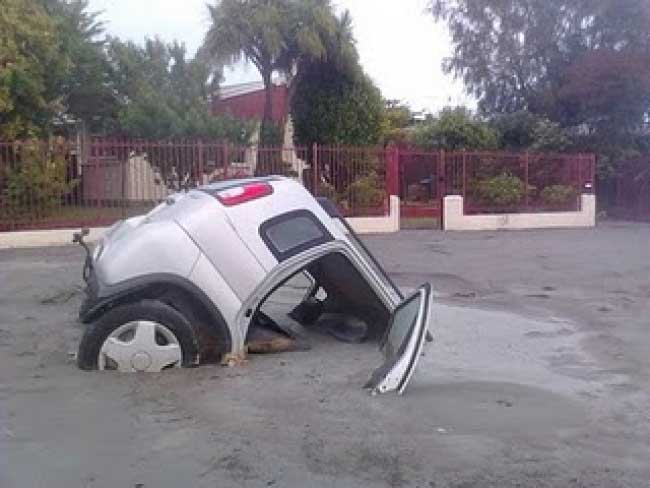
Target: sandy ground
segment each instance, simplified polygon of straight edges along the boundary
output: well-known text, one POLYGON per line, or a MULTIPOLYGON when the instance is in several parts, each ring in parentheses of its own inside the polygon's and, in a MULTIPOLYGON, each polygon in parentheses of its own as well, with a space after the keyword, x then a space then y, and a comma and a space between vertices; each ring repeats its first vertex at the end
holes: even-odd
POLYGON ((72 357, 82 330, 75 317, 81 298, 81 252, 77 247, 0 251, 0 488, 138 487, 386 487, 650 487, 650 225, 607 224, 590 231, 447 234, 433 231, 410 231, 365 239, 398 283, 408 289, 430 280, 436 289, 435 334, 405 395, 372 397, 360 388, 381 359, 374 344, 346 345, 321 337, 310 351, 252 358, 246 366, 230 369, 214 365, 156 375, 120 375, 78 371, 72 357))

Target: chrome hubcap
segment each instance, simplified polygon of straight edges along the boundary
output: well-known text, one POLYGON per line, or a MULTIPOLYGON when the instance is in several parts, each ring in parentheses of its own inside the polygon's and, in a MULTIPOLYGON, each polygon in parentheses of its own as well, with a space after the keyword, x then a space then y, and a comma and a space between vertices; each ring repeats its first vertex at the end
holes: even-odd
POLYGON ((98 359, 98 366, 100 370, 116 370, 122 372, 159 372, 165 369, 182 366, 182 352, 176 336, 166 327, 162 324, 150 321, 133 321, 122 325, 112 332, 101 347, 98 359))

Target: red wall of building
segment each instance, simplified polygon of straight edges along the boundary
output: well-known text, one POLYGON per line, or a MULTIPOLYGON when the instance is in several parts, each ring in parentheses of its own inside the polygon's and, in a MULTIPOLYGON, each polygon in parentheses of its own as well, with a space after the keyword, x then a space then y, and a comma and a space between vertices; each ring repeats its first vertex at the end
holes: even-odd
MULTIPOLYGON (((222 100, 218 99, 213 101, 212 108, 213 115, 219 115, 228 114, 238 118, 249 120, 254 119, 262 120, 263 116, 265 103, 265 92, 262 90, 257 91, 229 98, 222 100)), ((286 119, 285 106, 286 108, 287 88, 284 86, 274 86, 272 98, 273 103, 272 110, 272 119, 279 124, 283 124, 286 119)))

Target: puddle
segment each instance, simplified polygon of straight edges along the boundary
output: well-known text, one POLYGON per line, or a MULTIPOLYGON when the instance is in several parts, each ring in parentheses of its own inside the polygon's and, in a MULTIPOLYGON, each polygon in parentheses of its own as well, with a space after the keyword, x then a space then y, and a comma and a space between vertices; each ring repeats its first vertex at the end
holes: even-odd
POLYGON ((416 376, 461 381, 472 380, 513 383, 538 387, 557 393, 578 396, 587 392, 601 391, 595 380, 612 384, 626 383, 626 376, 616 372, 604 373, 580 344, 586 335, 578 331, 573 322, 552 316, 547 320, 534 319, 508 312, 453 306, 435 303, 431 329, 435 339, 434 343, 426 347, 416 376))

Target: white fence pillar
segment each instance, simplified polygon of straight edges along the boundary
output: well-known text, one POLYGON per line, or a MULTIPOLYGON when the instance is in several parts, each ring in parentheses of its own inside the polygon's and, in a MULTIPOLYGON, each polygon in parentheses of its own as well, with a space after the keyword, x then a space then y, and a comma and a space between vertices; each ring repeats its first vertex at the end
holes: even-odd
POLYGON ((556 228, 585 228, 594 227, 596 223, 596 198, 594 194, 581 194, 580 210, 573 212, 551 212, 465 215, 463 197, 458 195, 450 195, 445 197, 443 201, 443 214, 444 230, 460 231, 465 230, 510 230, 556 228))
POLYGON ((380 217, 354 217, 346 219, 355 232, 361 234, 384 233, 392 233, 400 231, 400 198, 391 194, 389 204, 389 215, 380 217))

